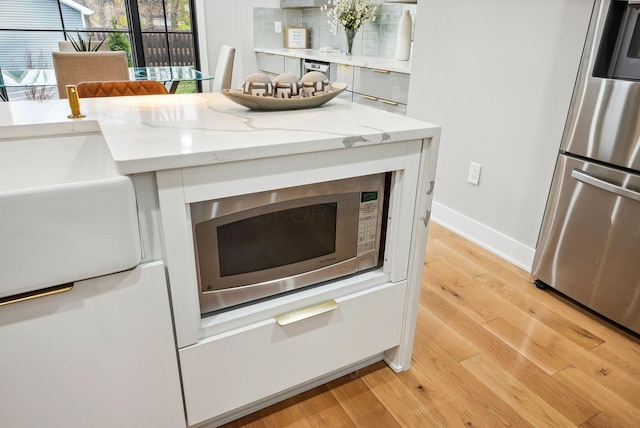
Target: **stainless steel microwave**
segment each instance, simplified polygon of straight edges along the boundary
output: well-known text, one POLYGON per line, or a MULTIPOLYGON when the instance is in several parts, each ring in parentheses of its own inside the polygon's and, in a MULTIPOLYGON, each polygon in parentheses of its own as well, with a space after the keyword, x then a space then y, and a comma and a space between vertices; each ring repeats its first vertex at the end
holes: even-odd
MULTIPOLYGON (((602 7, 606 7, 606 19, 600 36, 596 59, 593 72, 594 77, 637 81, 640 80, 640 0, 611 0, 602 2, 602 7)), ((596 7, 601 4, 597 2, 596 7)))
POLYGON ((191 213, 198 279, 201 314, 207 313, 258 300, 379 266, 380 262, 381 239, 386 201, 387 173, 366 176, 300 186, 191 204, 191 213))

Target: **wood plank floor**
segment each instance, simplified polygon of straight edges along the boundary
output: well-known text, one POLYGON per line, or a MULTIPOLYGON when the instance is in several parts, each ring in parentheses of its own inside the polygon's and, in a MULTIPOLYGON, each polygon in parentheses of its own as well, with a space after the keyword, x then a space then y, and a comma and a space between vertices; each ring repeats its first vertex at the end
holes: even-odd
POLYGON ((382 362, 228 424, 224 427, 444 427, 640 427, 640 341, 550 291, 537 290, 531 283, 533 278, 527 273, 442 227, 431 223, 412 366, 410 370, 396 375, 382 362))

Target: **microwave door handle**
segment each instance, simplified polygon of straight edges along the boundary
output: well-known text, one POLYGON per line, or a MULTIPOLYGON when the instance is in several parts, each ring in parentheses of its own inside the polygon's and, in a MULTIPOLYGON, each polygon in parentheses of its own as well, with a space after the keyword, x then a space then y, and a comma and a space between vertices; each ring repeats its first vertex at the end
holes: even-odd
POLYGON ((571 174, 572 178, 582 182, 615 194, 619 196, 624 197, 640 202, 640 193, 627 189, 598 178, 592 176, 579 169, 574 169, 571 174))

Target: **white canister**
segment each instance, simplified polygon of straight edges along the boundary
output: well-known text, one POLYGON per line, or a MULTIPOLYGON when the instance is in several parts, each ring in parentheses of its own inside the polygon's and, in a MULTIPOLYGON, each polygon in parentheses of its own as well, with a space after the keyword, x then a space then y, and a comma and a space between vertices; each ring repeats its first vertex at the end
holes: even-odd
POLYGON ((399 22, 395 55, 395 59, 405 61, 410 59, 411 47, 412 19, 409 10, 405 10, 401 16, 399 22))

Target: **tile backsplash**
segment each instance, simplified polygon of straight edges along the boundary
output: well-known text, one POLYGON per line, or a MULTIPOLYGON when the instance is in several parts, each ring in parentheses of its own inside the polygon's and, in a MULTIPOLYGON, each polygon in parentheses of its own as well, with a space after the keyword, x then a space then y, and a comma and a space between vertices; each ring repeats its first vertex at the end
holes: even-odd
MULTIPOLYGON (((331 47, 346 52, 346 36, 343 28, 339 26, 334 35, 326 13, 318 8, 298 9, 253 8, 254 36, 254 47, 259 48, 284 48, 284 27, 289 26, 303 26, 309 28, 309 45, 311 49, 319 49, 323 47, 331 47), (275 33, 275 22, 280 22, 283 33, 275 33)), ((376 13, 376 21, 365 23, 354 39, 353 55, 372 56, 386 58, 394 58, 399 19, 405 10, 409 10, 414 23, 417 9, 417 5, 401 5, 381 4, 376 13)))

